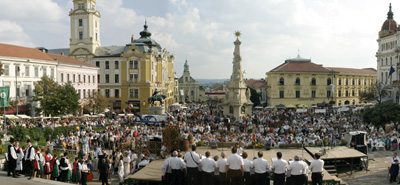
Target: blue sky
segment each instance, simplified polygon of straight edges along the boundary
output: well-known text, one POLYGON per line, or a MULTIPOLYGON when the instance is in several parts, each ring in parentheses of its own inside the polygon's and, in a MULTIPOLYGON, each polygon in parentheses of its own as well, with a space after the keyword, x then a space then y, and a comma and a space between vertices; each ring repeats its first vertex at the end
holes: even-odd
MULTIPOLYGON (((242 59, 247 78, 265 78, 265 73, 281 63, 286 59, 296 57, 299 48, 301 57, 311 58, 313 62, 326 66, 362 68, 369 67, 376 67, 376 57, 378 32, 386 17, 389 0, 247 0, 97 0, 97 7, 101 14, 101 38, 103 46, 112 45, 124 45, 129 42, 132 34, 137 37, 143 28, 144 18, 148 20, 149 30, 153 33, 153 38, 176 56, 175 68, 178 76, 182 75, 184 60, 188 60, 193 78, 229 78, 232 70, 234 31, 238 30, 242 31, 242 59)), ((0 0, 0 42, 36 47, 41 46, 49 48, 55 48, 68 47, 69 33, 69 20, 68 13, 72 6, 72 0, 0 0)), ((400 3, 393 2, 394 17, 400 21, 400 3)))

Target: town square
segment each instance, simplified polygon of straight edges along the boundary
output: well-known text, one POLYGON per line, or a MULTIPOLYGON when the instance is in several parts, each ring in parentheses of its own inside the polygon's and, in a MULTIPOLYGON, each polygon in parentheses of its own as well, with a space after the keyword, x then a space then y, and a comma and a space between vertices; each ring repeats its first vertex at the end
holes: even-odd
POLYGON ((400 146, 400 27, 395 20, 400 14, 400 2, 361 0, 336 1, 332 0, 255 0, 251 1, 229 0, 37 0, 0 0, 0 184, 13 184, 153 185, 340 185, 399 184, 400 146))

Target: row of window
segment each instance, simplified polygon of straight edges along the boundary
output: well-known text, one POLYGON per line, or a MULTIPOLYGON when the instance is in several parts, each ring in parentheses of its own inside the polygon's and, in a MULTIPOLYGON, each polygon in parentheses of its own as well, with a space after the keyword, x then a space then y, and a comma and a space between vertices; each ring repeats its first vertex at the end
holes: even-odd
MULTIPOLYGON (((15 65, 15 73, 17 77, 36 77, 39 78, 39 70, 42 70, 42 76, 47 75, 48 75, 47 67, 45 67, 33 66, 33 76, 32 75, 31 70, 31 66, 27 65, 26 64, 23 68, 19 65, 15 65)), ((10 76, 10 65, 8 64, 4 64, 3 67, 3 75, 6 76, 10 76)), ((50 68, 50 77, 53 78, 54 78, 55 73, 55 69, 54 68, 50 68)))
MULTIPOLYGON (((139 98, 139 90, 137 89, 129 89, 129 98, 135 98, 135 99, 139 98)), ((113 97, 115 98, 119 98, 120 96, 120 89, 114 89, 114 92, 113 97)), ((105 89, 104 93, 105 97, 110 98, 111 96, 110 92, 111 92, 112 89, 105 89)))
POLYGON ((94 89, 78 89, 77 92, 80 98, 86 98, 90 97, 94 95, 96 90, 94 89))
POLYGON ((383 51, 392 49, 396 47, 397 45, 397 41, 392 41, 390 42, 382 43, 381 46, 381 50, 383 51))
MULTIPOLYGON (((358 81, 358 85, 361 85, 361 79, 352 79, 350 84, 349 83, 349 79, 345 79, 345 83, 344 85, 357 85, 356 81, 358 81)), ((279 85, 285 85, 285 80, 282 76, 279 80, 279 85)), ((301 85, 301 81, 300 78, 296 78, 294 84, 295 85, 301 85)), ((314 78, 312 78, 310 84, 311 85, 315 86, 317 83, 316 79, 314 78)), ((329 77, 326 81, 326 85, 331 85, 332 83, 332 79, 330 78, 329 77)), ((338 81, 338 85, 342 85, 342 79, 339 78, 338 81)), ((364 80, 364 85, 367 85, 367 81, 369 85, 369 80, 365 79, 364 80)))
MULTIPOLYGON (((139 67, 139 62, 135 60, 136 61, 131 61, 133 60, 129 61, 129 69, 138 69, 139 67)), ((105 61, 104 64, 104 69, 110 69, 110 61, 105 61)), ((119 61, 114 61, 114 69, 118 69, 120 68, 119 63, 119 61)), ((96 67, 102 68, 101 67, 100 61, 96 61, 96 67)))
MULTIPOLYGON (((77 74, 72 74, 72 79, 70 78, 70 74, 66 74, 66 78, 65 82, 71 82, 71 79, 74 84, 75 82, 82 83, 94 83, 96 82, 95 77, 95 75, 83 75, 81 76, 80 74, 76 75, 77 74)), ((61 73, 60 77, 61 79, 60 78, 61 83, 64 83, 64 73, 61 73)))
MULTIPOLYGON (((285 85, 285 80, 282 76, 279 80, 279 85, 285 85)), ((300 78, 296 78, 295 81, 295 83, 293 84, 297 85, 301 85, 301 81, 300 78)), ((314 78, 312 78, 310 84, 312 85, 316 85, 317 83, 316 79, 314 78)), ((330 85, 332 82, 331 78, 328 78, 327 81, 327 85, 330 85)))
MULTIPOLYGON (((281 90, 280 92, 279 90, 279 98, 283 99, 284 97, 285 99, 285 91, 281 90)), ((295 91, 295 98, 302 98, 301 93, 300 91, 295 91)), ((316 92, 317 91, 313 90, 311 92, 311 98, 316 98, 316 92)), ((327 98, 330 98, 331 96, 331 91, 327 91, 327 98)), ((305 98, 304 96, 303 98, 305 98)))
MULTIPOLYGON (((338 97, 352 97, 356 96, 356 91, 352 90, 348 91, 347 89, 346 92, 345 90, 343 95, 342 92, 343 91, 338 91, 338 97)), ((295 98, 308 98, 310 97, 301 96, 301 91, 295 91, 295 98)), ((285 91, 281 90, 280 92, 279 90, 279 98, 283 99, 284 97, 285 99, 285 91)), ((332 98, 332 91, 328 90, 326 92, 326 98, 332 98)), ((317 91, 313 90, 311 92, 311 98, 316 98, 316 92, 317 91)))
POLYGON ((381 59, 380 63, 381 61, 381 66, 386 66, 384 65, 388 66, 392 66, 393 63, 395 63, 393 59, 392 60, 392 56, 391 58, 390 56, 388 61, 388 57, 385 57, 385 61, 382 57, 381 59))

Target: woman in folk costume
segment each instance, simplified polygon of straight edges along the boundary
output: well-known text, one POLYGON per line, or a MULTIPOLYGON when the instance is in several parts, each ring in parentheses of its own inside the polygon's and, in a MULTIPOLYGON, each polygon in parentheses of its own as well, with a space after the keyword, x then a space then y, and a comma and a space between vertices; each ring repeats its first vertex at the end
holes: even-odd
POLYGON ((56 180, 58 180, 59 174, 59 163, 60 165, 58 158, 57 159, 57 154, 54 154, 54 155, 51 160, 50 162, 51 178, 51 179, 56 180))
POLYGON ((39 177, 43 177, 44 171, 44 157, 41 153, 41 149, 38 147, 37 146, 36 151, 34 163, 34 176, 32 177, 36 177, 38 173, 39 177))
POLYGON ((19 147, 19 142, 17 141, 15 145, 16 155, 17 153, 16 169, 15 169, 18 175, 22 173, 23 167, 23 162, 24 154, 22 148, 19 147))
POLYGON ((45 153, 44 158, 45 161, 44 166, 44 170, 46 179, 48 179, 49 181, 51 173, 52 172, 50 163, 52 158, 52 156, 49 152, 49 151, 48 149, 45 153))
POLYGON ((119 183, 122 184, 124 180, 124 167, 123 156, 121 155, 117 161, 118 167, 118 171, 119 183))
POLYGON ((70 182, 72 178, 72 170, 73 168, 71 163, 69 162, 68 161, 68 166, 69 168, 67 176, 67 182, 70 182))
POLYGON ((80 171, 81 167, 81 163, 79 163, 78 158, 79 157, 75 157, 75 160, 72 165, 72 176, 71 181, 75 183, 79 183, 80 181, 80 177, 81 173, 80 171))
POLYGON ((130 173, 130 164, 131 160, 130 157, 126 151, 124 154, 123 163, 124 161, 124 178, 126 178, 130 173))

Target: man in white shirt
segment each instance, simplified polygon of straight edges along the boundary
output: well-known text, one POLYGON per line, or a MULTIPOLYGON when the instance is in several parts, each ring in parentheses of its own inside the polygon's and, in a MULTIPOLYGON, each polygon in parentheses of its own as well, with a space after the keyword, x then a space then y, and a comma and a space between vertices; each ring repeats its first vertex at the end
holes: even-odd
POLYGON ((277 152, 276 157, 277 155, 277 160, 273 161, 272 168, 272 170, 274 174, 273 181, 273 185, 284 185, 285 183, 285 175, 287 170, 288 164, 288 163, 286 160, 282 159, 282 154, 281 152, 277 152))
POLYGON ((172 157, 173 156, 166 158, 163 163, 162 168, 163 175, 162 179, 165 184, 169 185, 171 180, 172 172, 172 171, 169 165, 169 161, 172 157))
POLYGON ((258 154, 258 158, 253 161, 253 164, 255 172, 255 185, 268 185, 270 184, 270 180, 269 175, 270 167, 267 161, 263 157, 263 152, 259 151, 258 154))
POLYGON ((172 172, 171 177, 171 184, 178 185, 182 185, 183 180, 182 171, 185 170, 186 166, 186 165, 182 159, 178 158, 178 152, 176 151, 174 151, 172 156, 173 156, 169 161, 169 165, 171 169, 172 172))
POLYGON ((243 178, 242 178, 244 170, 243 168, 244 164, 243 158, 239 155, 237 153, 237 149, 236 147, 232 147, 231 151, 232 153, 227 160, 227 165, 226 167, 228 171, 227 174, 228 179, 228 183, 231 185, 242 185, 243 183, 243 178))
POLYGON ((188 152, 185 153, 184 157, 185 163, 186 161, 187 172, 186 176, 187 184, 194 185, 199 185, 200 179, 200 173, 198 169, 199 169, 200 161, 201 163, 200 155, 196 153, 196 146, 194 145, 192 145, 192 151, 188 152))
POLYGON ((223 152, 221 152, 221 157, 217 162, 217 168, 219 172, 219 184, 222 185, 226 185, 227 183, 227 167, 226 169, 227 164, 227 160, 225 156, 225 153, 223 152))
POLYGON ((290 163, 288 169, 290 172, 291 177, 290 178, 291 180, 293 185, 304 185, 305 174, 307 170, 307 167, 300 161, 300 157, 298 156, 294 156, 294 161, 290 163))
POLYGON ((204 185, 211 185, 215 182, 213 182, 215 167, 216 169, 216 164, 213 158, 210 157, 210 152, 208 151, 207 150, 205 154, 206 158, 201 160, 201 164, 200 164, 203 174, 202 178, 203 184, 204 185))
POLYGON ((243 152, 242 155, 244 163, 244 185, 250 185, 254 184, 252 182, 251 171, 253 168, 253 162, 251 160, 247 159, 248 155, 247 152, 243 152))
POLYGON ((35 153, 35 149, 33 147, 30 139, 28 139, 27 142, 28 144, 25 155, 26 167, 28 175, 29 176, 28 179, 31 179, 33 174, 34 166, 35 153))
POLYGON ((312 185, 322 185, 323 179, 322 173, 323 171, 324 161, 320 159, 320 155, 319 153, 315 153, 314 156, 314 160, 311 161, 310 165, 310 169, 312 173, 311 177, 312 179, 312 185))

